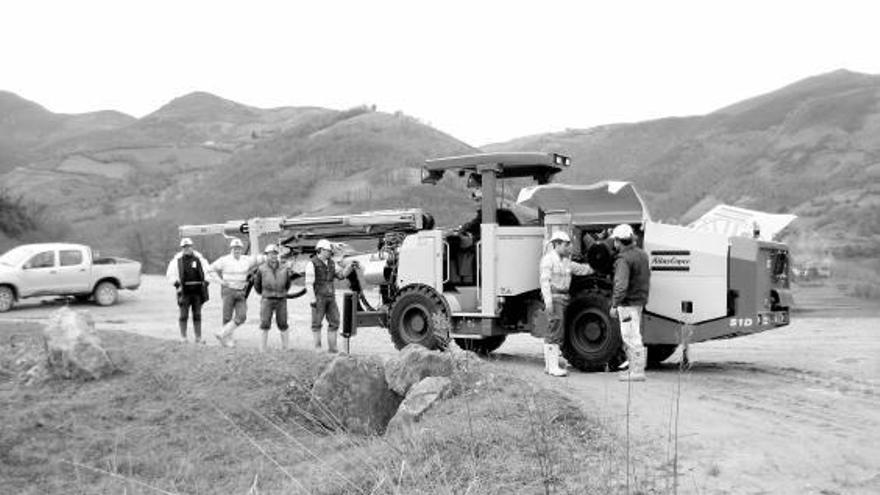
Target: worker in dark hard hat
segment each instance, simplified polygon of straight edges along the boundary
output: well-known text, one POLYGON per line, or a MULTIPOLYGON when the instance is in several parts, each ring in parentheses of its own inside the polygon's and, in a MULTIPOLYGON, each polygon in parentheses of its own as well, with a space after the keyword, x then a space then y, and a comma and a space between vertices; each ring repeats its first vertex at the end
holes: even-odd
POLYGON ((619 379, 627 381, 645 381, 644 371, 647 357, 647 351, 642 342, 641 327, 642 312, 648 301, 650 278, 650 267, 647 254, 637 245, 634 232, 630 225, 622 224, 615 227, 611 234, 617 253, 614 264, 614 284, 610 315, 615 318, 619 318, 621 333, 630 367, 621 373, 619 379))
POLYGON ((545 372, 553 376, 567 376, 567 371, 559 365, 560 349, 564 336, 564 315, 569 302, 569 291, 572 275, 588 275, 594 272, 590 265, 575 262, 570 259, 571 251, 571 240, 568 234, 562 231, 555 231, 550 238, 550 249, 541 259, 539 277, 541 292, 549 322, 548 329, 544 345, 545 372))
POLYGON ((240 239, 235 238, 230 241, 230 253, 215 260, 210 266, 210 274, 221 284, 222 306, 222 316, 223 328, 215 336, 223 346, 234 347, 234 332, 236 328, 245 322, 247 311, 247 296, 246 289, 248 284, 247 279, 249 272, 262 261, 261 257, 244 255, 244 245, 240 239))
POLYGON ((187 342, 187 325, 190 310, 192 314, 195 343, 204 343, 201 336, 201 307, 208 299, 207 283, 205 276, 205 271, 209 265, 206 259, 193 248, 193 241, 189 238, 182 238, 179 244, 181 251, 177 253, 169 263, 166 272, 166 279, 175 287, 177 294, 177 302, 180 310, 179 315, 179 329, 181 341, 187 342))
POLYGON ((287 350, 289 346, 287 303, 287 293, 296 275, 289 265, 282 264, 279 259, 279 248, 274 244, 269 244, 264 251, 266 259, 257 269, 253 278, 253 286, 255 291, 261 295, 260 320, 261 339, 260 344, 260 352, 267 351, 268 337, 273 314, 281 337, 282 349, 287 350))
POLYGON ((306 266, 305 275, 305 285, 311 306, 312 316, 312 331, 314 348, 321 349, 321 330, 325 316, 328 322, 327 335, 327 347, 329 353, 337 353, 337 332, 340 322, 339 311, 335 294, 334 280, 346 278, 357 265, 356 260, 344 268, 337 265, 332 259, 333 251, 333 246, 327 239, 321 239, 316 246, 316 254, 306 266))

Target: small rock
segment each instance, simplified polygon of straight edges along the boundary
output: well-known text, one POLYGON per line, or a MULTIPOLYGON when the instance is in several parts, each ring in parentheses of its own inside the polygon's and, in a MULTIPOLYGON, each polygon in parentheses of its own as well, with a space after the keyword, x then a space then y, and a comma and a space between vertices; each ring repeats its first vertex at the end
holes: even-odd
POLYGON ((87 311, 76 311, 63 307, 53 313, 43 331, 44 342, 48 353, 48 367, 51 374, 65 378, 99 379, 112 373, 117 369, 103 348, 94 326, 94 321, 87 311))
POLYGON ((391 389, 402 396, 406 396, 411 387, 426 377, 437 376, 451 376, 454 370, 453 359, 449 354, 438 351, 431 351, 424 347, 416 344, 409 344, 396 356, 391 358, 385 365, 385 377, 391 389))
POLYGON ((388 431, 407 427, 421 418, 423 414, 437 402, 448 397, 452 390, 452 381, 445 377, 429 377, 422 380, 411 388, 406 397, 398 408, 397 412, 388 424, 388 431))

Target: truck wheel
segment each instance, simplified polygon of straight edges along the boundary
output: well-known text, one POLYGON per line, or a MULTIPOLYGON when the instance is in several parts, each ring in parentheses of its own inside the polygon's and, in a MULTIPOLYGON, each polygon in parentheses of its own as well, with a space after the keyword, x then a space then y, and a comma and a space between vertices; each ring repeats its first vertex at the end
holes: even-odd
POLYGON ((7 286, 0 286, 0 312, 5 312, 9 310, 13 306, 14 300, 14 294, 11 288, 7 286))
POLYGON ((94 298, 98 305, 103 306, 110 306, 117 302, 118 294, 118 289, 114 283, 107 281, 103 281, 98 284, 94 290, 94 298))
POLYGON ((678 345, 674 344, 656 344, 652 345, 647 345, 647 365, 650 367, 657 367, 662 362, 671 356, 677 349, 678 345))
POLYGON ((481 355, 486 355, 498 349, 503 344, 506 339, 506 335, 498 335, 494 336, 491 336, 480 339, 460 338, 454 338, 455 341, 461 349, 474 352, 481 355))
POLYGON ((423 285, 412 285, 401 290, 392 305, 388 321, 389 333, 396 348, 400 349, 410 344, 419 344, 429 349, 440 349, 445 347, 450 329, 449 312, 441 295, 431 287, 423 285))
POLYGON ((622 342, 618 321, 609 316, 610 297, 602 291, 588 291, 573 299, 568 307, 565 318, 565 335, 562 347, 562 354, 570 364, 582 371, 601 371, 607 367, 615 369, 623 361, 622 342))

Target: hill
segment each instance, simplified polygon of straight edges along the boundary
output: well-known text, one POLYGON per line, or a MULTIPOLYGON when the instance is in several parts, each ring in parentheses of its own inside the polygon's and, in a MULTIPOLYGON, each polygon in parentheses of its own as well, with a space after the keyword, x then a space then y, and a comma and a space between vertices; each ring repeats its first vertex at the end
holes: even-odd
POLYGON ((570 154, 574 164, 560 181, 589 182, 609 178, 634 181, 645 194, 654 218, 688 222, 720 202, 772 212, 791 212, 800 216, 790 230, 789 240, 813 244, 818 243, 842 256, 875 256, 880 252, 880 77, 844 71, 837 71, 803 80, 772 92, 721 109, 708 115, 665 119, 538 135, 487 146, 486 150, 552 150, 570 154))
MULTIPOLYGON (((364 106, 342 111, 313 107, 254 108, 201 92, 180 96, 142 119, 122 120, 105 113, 61 117, 16 96, 8 99, 18 107, 16 123, 29 123, 11 136, 9 150, 13 167, 0 178, 11 194, 42 205, 71 225, 73 240, 97 244, 110 251, 136 257, 148 256, 146 270, 156 271, 174 248, 173 234, 178 224, 222 221, 259 215, 336 212, 353 207, 385 208, 405 204, 419 186, 419 168, 427 157, 476 151, 470 147, 399 112, 392 115, 364 106)), ((451 221, 472 208, 462 193, 462 206, 428 195, 419 195, 421 206, 442 211, 451 221)))

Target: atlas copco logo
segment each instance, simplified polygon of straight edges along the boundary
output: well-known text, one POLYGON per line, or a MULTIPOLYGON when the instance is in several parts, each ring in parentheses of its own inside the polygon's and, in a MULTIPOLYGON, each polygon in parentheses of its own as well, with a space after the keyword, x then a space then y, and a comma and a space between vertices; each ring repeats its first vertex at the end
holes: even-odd
POLYGON ((684 250, 670 250, 666 251, 651 251, 651 271, 690 271, 690 267, 691 255, 690 251, 684 250))

